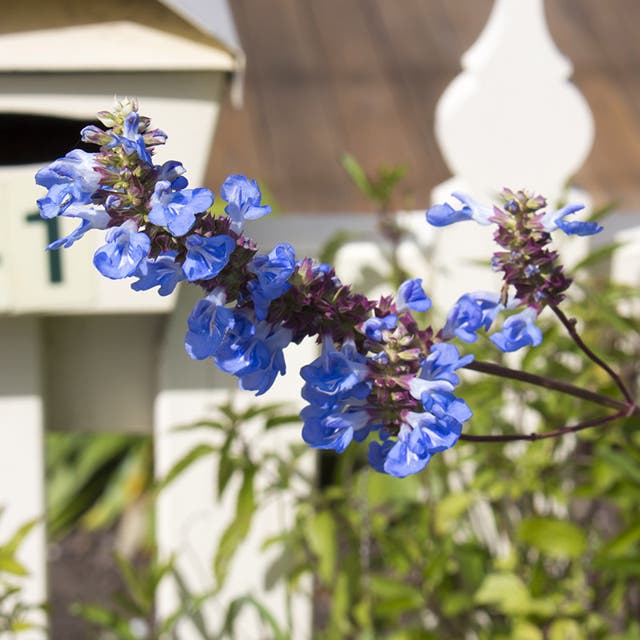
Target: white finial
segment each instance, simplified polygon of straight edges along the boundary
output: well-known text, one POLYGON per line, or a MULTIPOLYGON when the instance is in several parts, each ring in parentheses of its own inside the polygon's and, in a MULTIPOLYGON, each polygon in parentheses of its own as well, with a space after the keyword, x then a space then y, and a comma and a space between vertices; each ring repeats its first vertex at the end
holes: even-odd
POLYGON ((543 194, 552 202, 560 195, 565 184, 584 162, 592 145, 594 132, 592 115, 584 98, 568 80, 572 70, 572 64, 555 47, 546 25, 543 0, 496 0, 488 23, 476 42, 462 57, 463 71, 448 87, 437 105, 435 126, 438 143, 457 184, 479 196, 492 194, 503 187, 528 188, 543 194))

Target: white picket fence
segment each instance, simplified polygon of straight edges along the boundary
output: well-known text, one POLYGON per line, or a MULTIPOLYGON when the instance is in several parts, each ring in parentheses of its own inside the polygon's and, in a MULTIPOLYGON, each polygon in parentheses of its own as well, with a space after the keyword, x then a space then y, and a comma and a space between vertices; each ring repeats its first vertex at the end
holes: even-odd
MULTIPOLYGON (((0 541, 18 524, 44 513, 43 434, 52 419, 74 425, 98 423, 154 433, 156 472, 161 478, 185 450, 211 436, 204 433, 174 431, 176 426, 207 417, 215 405, 228 396, 236 382, 214 370, 213 364, 190 361, 182 348, 186 319, 199 293, 185 288, 163 309, 151 307, 136 314, 48 317, 21 315, 0 317, 0 504, 8 508, 0 524, 0 541)), ((453 177, 434 191, 434 199, 441 201, 455 188, 488 200, 503 183, 534 188, 555 199, 566 179, 582 164, 594 140, 591 113, 576 88, 569 83, 571 63, 556 50, 546 27, 543 0, 496 0, 489 22, 475 45, 463 56, 463 71, 444 94, 436 112, 436 132, 453 177), (542 97, 535 101, 517 101, 522 77, 528 77, 542 97), (523 130, 537 143, 523 148, 513 142, 523 130), (496 82, 510 100, 495 101, 496 82)), ((233 494, 220 504, 214 500, 215 460, 199 462, 163 493, 158 501, 157 536, 160 554, 177 552, 179 565, 196 593, 210 587, 209 562, 217 540, 229 520, 233 494)), ((421 213, 405 215, 405 223, 415 229, 416 241, 401 248, 404 258, 440 306, 446 306, 465 290, 495 286, 495 275, 478 269, 475 262, 490 255, 490 239, 483 229, 468 223, 440 231, 428 228, 421 213)), ((299 255, 314 255, 333 233, 344 228, 365 238, 340 252, 338 268, 346 281, 359 274, 363 263, 380 263, 372 218, 345 214, 266 219, 254 223, 249 232, 265 250, 280 242, 291 241, 299 255)), ((290 495, 283 494, 280 501, 263 510, 235 561, 221 603, 248 591, 262 600, 283 620, 283 592, 264 590, 263 577, 269 559, 260 549, 261 540, 283 527, 293 511, 290 495)), ((623 238, 628 244, 613 258, 614 275, 634 285, 640 283, 640 226, 638 217, 620 214, 598 242, 623 238)), ((28 537, 20 557, 32 572, 26 583, 26 597, 34 603, 46 600, 46 537, 43 525, 28 537)), ((313 344, 287 350, 290 373, 276 384, 266 401, 296 401, 301 383, 296 370, 315 356, 313 344)), ((22 177, 0 172, 0 193, 15 193, 16 185, 32 200, 39 196, 27 178, 36 168, 16 168, 22 177)), ((301 596, 295 603, 295 638, 310 638, 311 603, 301 596)), ((174 611, 177 595, 168 583, 159 596, 158 615, 174 611)), ((69 259, 86 274, 92 256, 88 242, 69 259)), ((300 437, 297 429, 280 430, 269 445, 277 448, 300 437)), ((15 275, 0 267, 0 302, 15 275)), ((19 247, 21 254, 40 255, 41 239, 19 247)), ((248 618, 242 637, 252 640, 252 621, 248 618)), ((93 286, 119 287, 117 296, 125 296, 120 283, 108 282, 93 286)), ((42 639, 47 634, 32 631, 20 637, 42 639)), ((180 637, 189 640, 192 631, 185 626, 180 637)), ((584 252, 587 241, 578 239, 578 252, 584 252)), ((12 215, 11 196, 2 200, 12 215)), ((134 294, 147 301, 155 294, 134 294)), ((206 615, 217 616, 215 605, 206 615)), ((305 464, 314 465, 310 455, 305 464)))

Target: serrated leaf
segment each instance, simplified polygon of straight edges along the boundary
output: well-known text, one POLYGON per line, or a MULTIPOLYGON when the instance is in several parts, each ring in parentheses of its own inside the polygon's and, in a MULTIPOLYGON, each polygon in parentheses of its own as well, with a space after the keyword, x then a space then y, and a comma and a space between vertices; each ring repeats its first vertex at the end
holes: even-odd
POLYGON ((517 536, 519 540, 535 548, 548 556, 562 558, 577 558, 584 552, 586 545, 586 538, 584 532, 575 525, 569 522, 550 518, 533 517, 522 520, 517 531, 517 536))

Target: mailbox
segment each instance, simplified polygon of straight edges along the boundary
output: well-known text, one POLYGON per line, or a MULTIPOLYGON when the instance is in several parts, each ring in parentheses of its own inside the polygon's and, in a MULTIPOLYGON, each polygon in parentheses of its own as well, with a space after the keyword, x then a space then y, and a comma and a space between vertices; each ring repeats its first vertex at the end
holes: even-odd
POLYGON ((39 253, 32 248, 47 245, 51 238, 64 232, 68 220, 40 221, 33 202, 43 194, 32 182, 36 169, 77 146, 80 126, 95 119, 95 112, 109 107, 116 96, 138 96, 145 114, 172 134, 167 147, 158 151, 157 161, 178 158, 186 165, 193 183, 203 179, 222 96, 230 73, 235 77, 234 95, 238 94, 239 78, 244 62, 225 0, 136 0, 103 0, 94 3, 83 0, 53 0, 47 3, 25 0, 3 8, 3 32, 0 36, 0 128, 12 141, 0 150, 0 193, 3 203, 3 224, 5 241, 0 249, 0 313, 90 313, 169 310, 173 301, 154 295, 132 295, 126 282, 107 282, 91 269, 91 243, 80 243, 67 251, 39 253))
MULTIPOLYGON (((0 253, 0 504, 7 509, 0 525, 0 537, 43 512, 43 428, 105 428, 150 431, 154 423, 154 403, 159 392, 158 369, 163 333, 178 296, 162 297, 153 292, 132 292, 128 282, 106 280, 92 266, 92 253, 104 240, 97 231, 93 247, 89 236, 69 249, 45 252, 46 245, 70 231, 67 219, 41 220, 34 202, 44 193, 34 182, 35 171, 78 145, 81 127, 95 120, 95 112, 110 108, 115 97, 136 96, 143 112, 170 135, 167 146, 158 150, 155 160, 160 163, 173 158, 182 161, 194 186, 203 180, 222 98, 230 88, 233 100, 239 100, 244 61, 226 0, 48 0, 24 0, 3 5, 0 45, 0 184, 2 239, 0 253)), ((45 535, 42 526, 27 538, 21 559, 31 571, 24 595, 33 603, 45 601, 45 535)), ((34 630, 24 638, 43 638, 42 632, 34 630)))

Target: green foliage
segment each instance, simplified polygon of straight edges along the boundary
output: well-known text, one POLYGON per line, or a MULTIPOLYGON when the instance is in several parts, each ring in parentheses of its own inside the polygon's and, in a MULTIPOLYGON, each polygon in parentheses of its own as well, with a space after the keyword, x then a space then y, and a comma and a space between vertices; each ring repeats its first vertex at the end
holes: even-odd
POLYGON ((145 501, 145 497, 152 484, 152 446, 150 437, 115 433, 97 434, 59 433, 47 433, 47 522, 48 534, 54 538, 63 537, 76 523, 90 530, 111 526, 116 523, 125 511, 145 501))
MULTIPOLYGON (((272 568, 269 585, 284 580, 294 590, 302 574, 314 576, 315 639, 479 638, 524 640, 638 638, 637 608, 640 597, 640 527, 635 516, 640 495, 640 420, 632 418, 562 439, 508 445, 459 443, 452 451, 433 460, 423 474, 400 480, 373 473, 356 451, 323 454, 321 481, 300 497, 294 526, 267 544, 280 550, 272 568)), ((471 376, 459 392, 476 412, 468 431, 481 434, 546 430, 603 412, 577 399, 496 378, 471 376)), ((578 303, 568 309, 588 343, 618 369, 635 392, 640 369, 640 335, 629 305, 636 293, 595 278, 576 283, 578 303)), ((525 368, 615 396, 616 390, 607 376, 579 355, 570 339, 547 317, 546 342, 524 355, 525 368)), ((503 358, 486 340, 472 347, 479 359, 496 360, 503 358)), ((590 264, 608 258, 608 251, 601 251, 590 264)))
MULTIPOLYGON (((0 542, 0 634, 8 633, 8 637, 19 636, 20 632, 32 630, 38 626, 33 620, 33 613, 42 607, 29 604, 22 599, 23 585, 23 578, 28 576, 28 571, 17 556, 23 542, 39 521, 35 519, 28 522, 19 527, 7 540, 0 542)), ((0 518, 4 510, 0 507, 0 518)))
MULTIPOLYGON (((258 615, 265 639, 288 640, 293 632, 249 594, 233 601, 215 629, 207 628, 201 614, 202 606, 224 586, 235 556, 263 504, 273 494, 287 488, 297 496, 295 517, 289 527, 263 544, 275 557, 264 580, 268 589, 283 584, 290 595, 313 579, 314 640, 407 640, 451 638, 522 640, 630 640, 640 637, 637 613, 640 600, 640 527, 636 516, 640 493, 640 421, 636 417, 560 439, 506 445, 459 442, 454 449, 434 459, 423 473, 401 480, 371 472, 358 449, 320 455, 320 478, 306 477, 298 463, 306 448, 298 445, 265 454, 259 440, 271 429, 298 421, 276 405, 238 410, 228 403, 211 419, 182 429, 212 429, 216 444, 200 444, 189 451, 155 487, 158 492, 201 458, 213 455, 218 459, 217 496, 235 492, 235 509, 211 564, 217 587, 212 593, 192 595, 173 567, 164 573, 176 580, 183 601, 179 611, 148 632, 147 640, 173 638, 180 621, 188 620, 204 638, 236 638, 238 617, 248 608, 258 615), (262 425, 257 435, 248 436, 247 426, 257 419, 262 425), (269 481, 256 482, 257 474, 269 481)), ((602 409, 575 398, 497 378, 471 374, 458 392, 476 412, 466 429, 473 434, 520 433, 534 429, 545 430, 601 414, 602 409)), ((577 304, 564 306, 588 344, 621 373, 635 394, 640 373, 640 334, 637 320, 631 312, 638 293, 598 278, 581 279, 573 286, 577 304)), ((545 342, 522 356, 523 368, 614 396, 617 392, 610 379, 580 355, 562 328, 545 317, 545 342)), ((149 619, 151 596, 158 584, 151 579, 151 588, 134 585, 124 565, 126 615, 101 608, 85 609, 84 614, 119 638, 130 638, 132 619, 149 619)), ((470 347, 478 359, 500 361, 506 358, 485 339, 470 347)), ((583 263, 591 268, 610 257, 610 250, 601 250, 583 263)))
POLYGON ((406 175, 406 166, 380 166, 373 176, 367 175, 362 166, 354 156, 344 153, 341 159, 342 166, 356 188, 368 199, 377 205, 380 211, 388 211, 393 194, 399 181, 406 175))

